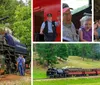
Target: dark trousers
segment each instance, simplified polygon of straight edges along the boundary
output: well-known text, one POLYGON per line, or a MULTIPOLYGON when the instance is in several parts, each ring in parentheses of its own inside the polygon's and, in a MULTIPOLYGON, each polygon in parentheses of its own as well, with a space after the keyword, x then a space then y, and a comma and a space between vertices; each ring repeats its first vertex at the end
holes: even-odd
POLYGON ((55 41, 56 37, 56 34, 50 33, 46 34, 44 34, 44 40, 47 41, 55 41))

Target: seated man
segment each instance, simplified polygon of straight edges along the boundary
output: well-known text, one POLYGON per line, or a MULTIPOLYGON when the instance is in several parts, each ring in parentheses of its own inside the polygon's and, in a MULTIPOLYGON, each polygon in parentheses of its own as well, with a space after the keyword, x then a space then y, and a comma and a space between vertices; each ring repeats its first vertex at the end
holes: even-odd
POLYGON ((72 18, 71 11, 69 10, 73 8, 69 8, 69 6, 67 4, 63 3, 63 41, 67 41, 71 42, 74 41, 79 41, 79 37, 76 33, 76 30, 74 25, 71 20, 72 18))

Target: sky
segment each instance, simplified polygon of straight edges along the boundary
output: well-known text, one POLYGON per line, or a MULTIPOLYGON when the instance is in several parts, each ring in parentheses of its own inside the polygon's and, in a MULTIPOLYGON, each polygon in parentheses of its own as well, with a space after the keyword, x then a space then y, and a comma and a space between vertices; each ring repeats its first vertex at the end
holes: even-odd
POLYGON ((24 4, 27 0, 23 0, 24 4))
MULTIPOLYGON (((25 4, 27 0, 22 0, 25 4)), ((17 0, 19 1, 21 0, 19 0, 17 0)))

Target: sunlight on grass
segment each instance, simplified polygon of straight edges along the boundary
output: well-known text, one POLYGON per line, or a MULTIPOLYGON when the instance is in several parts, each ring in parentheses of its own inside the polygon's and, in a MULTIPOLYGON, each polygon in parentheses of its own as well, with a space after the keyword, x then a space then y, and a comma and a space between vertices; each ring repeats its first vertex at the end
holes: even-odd
POLYGON ((40 67, 34 67, 33 76, 33 78, 37 79, 38 78, 47 78, 46 75, 46 70, 41 68, 42 67, 38 68, 40 67))
POLYGON ((59 80, 45 81, 34 81, 34 85, 100 85, 100 78, 92 79, 93 78, 89 79, 88 78, 84 79, 69 79, 63 80, 59 80))
POLYGON ((86 59, 86 57, 83 61, 83 58, 76 56, 69 56, 68 60, 64 62, 60 62, 60 64, 57 64, 56 67, 60 67, 60 68, 68 66, 70 67, 74 67, 79 68, 77 67, 82 68, 100 68, 100 61, 93 60, 92 62, 92 59, 86 59))

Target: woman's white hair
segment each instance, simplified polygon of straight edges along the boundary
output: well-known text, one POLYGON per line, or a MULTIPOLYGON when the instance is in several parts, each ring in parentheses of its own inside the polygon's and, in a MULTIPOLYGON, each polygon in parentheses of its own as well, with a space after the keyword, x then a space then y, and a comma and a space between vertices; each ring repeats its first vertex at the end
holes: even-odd
POLYGON ((85 16, 80 19, 81 25, 82 27, 84 24, 84 22, 92 20, 92 17, 90 16, 85 16))
POLYGON ((12 34, 12 32, 10 28, 6 27, 5 28, 5 32, 11 34, 12 34))
POLYGON ((0 27, 0 32, 12 34, 12 32, 10 28, 6 27, 0 27))

